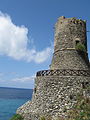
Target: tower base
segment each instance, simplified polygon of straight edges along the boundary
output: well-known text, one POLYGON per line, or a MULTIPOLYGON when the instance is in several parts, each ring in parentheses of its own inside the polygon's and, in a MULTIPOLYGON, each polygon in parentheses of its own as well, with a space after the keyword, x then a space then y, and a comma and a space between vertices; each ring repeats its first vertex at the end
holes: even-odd
POLYGON ((18 114, 22 115, 24 118, 24 120, 39 120, 41 116, 52 117, 52 119, 56 118, 60 116, 65 117, 67 117, 67 112, 73 108, 73 107, 77 102, 77 95, 81 93, 81 91, 83 95, 86 96, 90 97, 90 93, 86 91, 86 89, 89 85, 90 87, 90 76, 80 75, 82 76, 74 76, 76 75, 70 76, 65 76, 61 75, 61 76, 54 75, 38 76, 40 75, 39 73, 35 80, 35 87, 33 93, 32 100, 26 103, 19 108, 18 107, 17 114, 18 114))

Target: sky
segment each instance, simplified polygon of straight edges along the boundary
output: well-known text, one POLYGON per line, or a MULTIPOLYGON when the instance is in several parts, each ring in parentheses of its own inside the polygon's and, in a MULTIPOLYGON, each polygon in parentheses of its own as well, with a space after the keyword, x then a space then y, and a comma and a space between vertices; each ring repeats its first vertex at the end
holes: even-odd
MULTIPOLYGON (((34 88, 34 79, 37 71, 44 70, 48 69, 51 62, 52 57, 53 53, 54 35, 54 26, 59 16, 65 16, 66 18, 75 17, 79 19, 82 19, 87 21, 87 31, 90 31, 90 0, 38 0, 0 0, 0 87, 6 87, 23 88, 27 88, 31 89, 34 88)), ((90 59, 90 32, 87 32, 88 49, 89 57, 90 59)))

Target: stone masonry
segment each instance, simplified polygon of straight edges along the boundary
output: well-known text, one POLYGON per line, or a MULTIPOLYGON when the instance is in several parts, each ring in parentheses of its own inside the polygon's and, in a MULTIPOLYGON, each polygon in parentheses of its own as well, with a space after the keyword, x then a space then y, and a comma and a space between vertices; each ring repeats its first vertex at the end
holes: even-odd
POLYGON ((27 102, 19 108, 17 109, 17 113, 23 116, 25 120, 39 120, 41 116, 52 117, 53 120, 58 117, 60 116, 65 117, 67 117, 67 112, 71 109, 72 109, 74 104, 76 104, 77 100, 77 95, 81 93, 83 90, 82 94, 85 96, 90 97, 90 91, 86 91, 88 90, 86 89, 90 84, 90 71, 88 55, 87 51, 87 44, 86 27, 86 23, 85 21, 74 18, 66 18, 63 16, 58 19, 58 20, 55 26, 54 51, 54 52, 51 64, 49 70, 38 71, 36 75, 35 82, 35 86, 33 92, 32 100, 27 102), (77 44, 82 44, 86 47, 86 51, 82 52, 77 50, 76 47, 77 44))

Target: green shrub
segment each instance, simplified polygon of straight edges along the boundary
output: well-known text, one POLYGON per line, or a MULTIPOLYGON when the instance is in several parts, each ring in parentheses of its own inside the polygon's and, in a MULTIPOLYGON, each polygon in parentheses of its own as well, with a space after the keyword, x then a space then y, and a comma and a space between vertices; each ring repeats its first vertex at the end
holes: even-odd
POLYGON ((18 114, 16 114, 9 120, 24 120, 22 116, 18 114))
POLYGON ((86 52, 86 48, 84 44, 80 43, 79 42, 76 46, 76 50, 86 52))
MULTIPOLYGON (((69 119, 66 120, 90 120, 90 98, 86 97, 85 97, 81 94, 82 95, 78 95, 77 98, 77 103, 73 108, 73 109, 68 112, 69 119)), ((89 88, 88 87, 88 89, 89 89, 89 88)))

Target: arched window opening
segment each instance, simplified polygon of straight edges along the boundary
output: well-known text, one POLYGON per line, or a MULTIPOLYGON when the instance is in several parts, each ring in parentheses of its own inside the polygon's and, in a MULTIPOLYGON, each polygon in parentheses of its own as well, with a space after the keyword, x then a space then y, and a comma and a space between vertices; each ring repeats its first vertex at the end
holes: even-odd
POLYGON ((76 45, 79 43, 81 42, 78 40, 76 40, 76 45))

